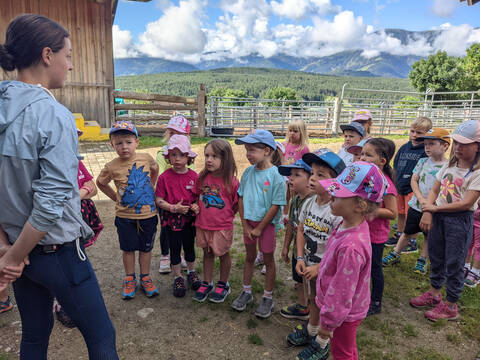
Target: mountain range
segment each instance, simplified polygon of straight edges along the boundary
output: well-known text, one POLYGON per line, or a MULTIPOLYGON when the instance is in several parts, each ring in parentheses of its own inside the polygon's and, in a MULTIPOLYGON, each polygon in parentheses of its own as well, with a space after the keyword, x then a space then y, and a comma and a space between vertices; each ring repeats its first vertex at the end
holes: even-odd
MULTIPOLYGON (((258 54, 253 54, 237 58, 230 58, 228 52, 214 54, 210 53, 204 55, 217 55, 224 60, 206 60, 194 65, 186 63, 150 57, 122 58, 114 60, 115 76, 149 74, 169 72, 186 72, 202 70, 209 70, 222 68, 243 67, 268 68, 301 71, 311 73, 345 76, 385 77, 406 78, 414 62, 418 61, 422 57, 409 55, 393 55, 382 51, 378 56, 367 58, 361 56, 363 49, 353 49, 322 57, 301 58, 283 54, 279 54, 266 58, 258 54)), ((399 29, 386 29, 386 34, 399 39, 404 45, 411 39, 424 38, 430 45, 441 32, 437 30, 416 32, 399 29)))

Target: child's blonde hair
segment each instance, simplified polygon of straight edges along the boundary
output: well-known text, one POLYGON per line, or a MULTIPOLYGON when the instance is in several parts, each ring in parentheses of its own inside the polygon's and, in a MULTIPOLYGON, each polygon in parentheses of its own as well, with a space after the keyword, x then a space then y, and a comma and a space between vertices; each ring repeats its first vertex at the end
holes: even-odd
POLYGON ((292 121, 288 124, 288 128, 286 138, 286 142, 288 143, 289 142, 288 131, 292 129, 297 130, 300 134, 300 144, 303 148, 304 147, 308 145, 308 133, 306 125, 304 121, 302 120, 294 120, 296 121, 292 121))
POLYGON ((364 210, 361 214, 365 216, 372 213, 379 207, 379 203, 374 202, 369 200, 367 200, 359 196, 355 196, 354 198, 357 204, 359 205, 364 204, 364 210))
POLYGON ((413 129, 419 128, 425 131, 425 132, 429 131, 432 127, 432 122, 428 117, 420 116, 411 123, 411 128, 415 128, 413 129))

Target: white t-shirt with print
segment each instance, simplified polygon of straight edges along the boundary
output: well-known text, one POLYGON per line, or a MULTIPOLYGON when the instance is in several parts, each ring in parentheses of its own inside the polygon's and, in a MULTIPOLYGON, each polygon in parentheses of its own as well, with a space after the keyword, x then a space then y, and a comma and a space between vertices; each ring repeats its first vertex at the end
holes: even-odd
MULTIPOLYGON (((440 191, 436 201, 436 205, 444 205, 461 201, 467 191, 480 191, 480 169, 471 172, 466 176, 470 169, 466 169, 455 167, 449 167, 446 163, 437 174, 436 180, 440 182, 440 191)), ((476 201, 470 210, 474 211, 479 207, 476 201)))
POLYGON ((334 229, 336 229, 342 220, 342 218, 334 215, 331 212, 330 204, 328 203, 319 206, 316 201, 317 196, 313 196, 306 200, 302 207, 299 217, 299 223, 303 224, 304 229, 303 233, 305 238, 304 256, 306 265, 309 266, 319 262, 325 252, 327 241, 334 229))
MULTIPOLYGON (((425 199, 428 197, 428 193, 432 188, 435 183, 437 174, 441 169, 448 161, 434 162, 431 158, 427 157, 418 160, 418 162, 413 171, 413 174, 417 174, 419 176, 418 185, 420 192, 425 199)), ((422 211, 422 207, 420 203, 414 194, 408 204, 411 207, 415 210, 420 212, 422 211)))

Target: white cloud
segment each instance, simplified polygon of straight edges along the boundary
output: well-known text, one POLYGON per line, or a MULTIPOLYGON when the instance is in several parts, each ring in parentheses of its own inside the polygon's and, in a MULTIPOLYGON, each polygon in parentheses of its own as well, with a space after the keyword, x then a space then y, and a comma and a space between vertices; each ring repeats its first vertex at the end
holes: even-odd
POLYGON ((274 14, 294 20, 300 20, 311 14, 322 15, 338 13, 342 7, 338 6, 332 5, 330 0, 282 0, 279 2, 275 1, 271 1, 270 5, 274 14))
POLYGON ((446 51, 449 55, 458 56, 465 56, 465 50, 474 43, 480 43, 480 29, 474 29, 472 26, 464 24, 459 26, 450 26, 444 29, 434 42, 434 47, 438 50, 442 50, 446 51))
POLYGON ((138 55, 137 51, 136 51, 132 42, 132 36, 129 30, 120 30, 118 25, 112 25, 113 49, 113 53, 115 58, 119 58, 134 57, 138 55))
POLYGON ((140 42, 137 49, 144 54, 154 57, 160 57, 172 60, 179 60, 191 55, 201 53, 205 46, 207 39, 201 23, 203 1, 199 0, 181 0, 178 6, 171 6, 166 9, 162 17, 155 21, 147 24, 146 30, 139 38, 140 42))
POLYGON ((451 17, 453 14, 455 10, 459 5, 459 1, 457 0, 433 0, 432 8, 431 9, 433 13, 437 16, 442 17, 451 17))

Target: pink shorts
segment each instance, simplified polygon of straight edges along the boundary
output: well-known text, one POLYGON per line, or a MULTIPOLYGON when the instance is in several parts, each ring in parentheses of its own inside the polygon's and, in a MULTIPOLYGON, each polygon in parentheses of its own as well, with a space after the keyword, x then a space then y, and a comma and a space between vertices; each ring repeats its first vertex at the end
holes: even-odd
MULTIPOLYGON (((270 222, 264 229, 260 236, 256 238, 251 239, 244 235, 244 244, 256 244, 258 239, 259 249, 262 253, 273 253, 275 249, 276 242, 276 238, 275 225, 270 222)), ((249 225, 254 228, 261 222, 259 221, 246 220, 249 225)))
POLYGON ((207 230, 196 227, 196 242, 197 246, 204 249, 209 247, 213 252, 215 256, 222 256, 229 252, 232 245, 233 239, 233 230, 207 230))

